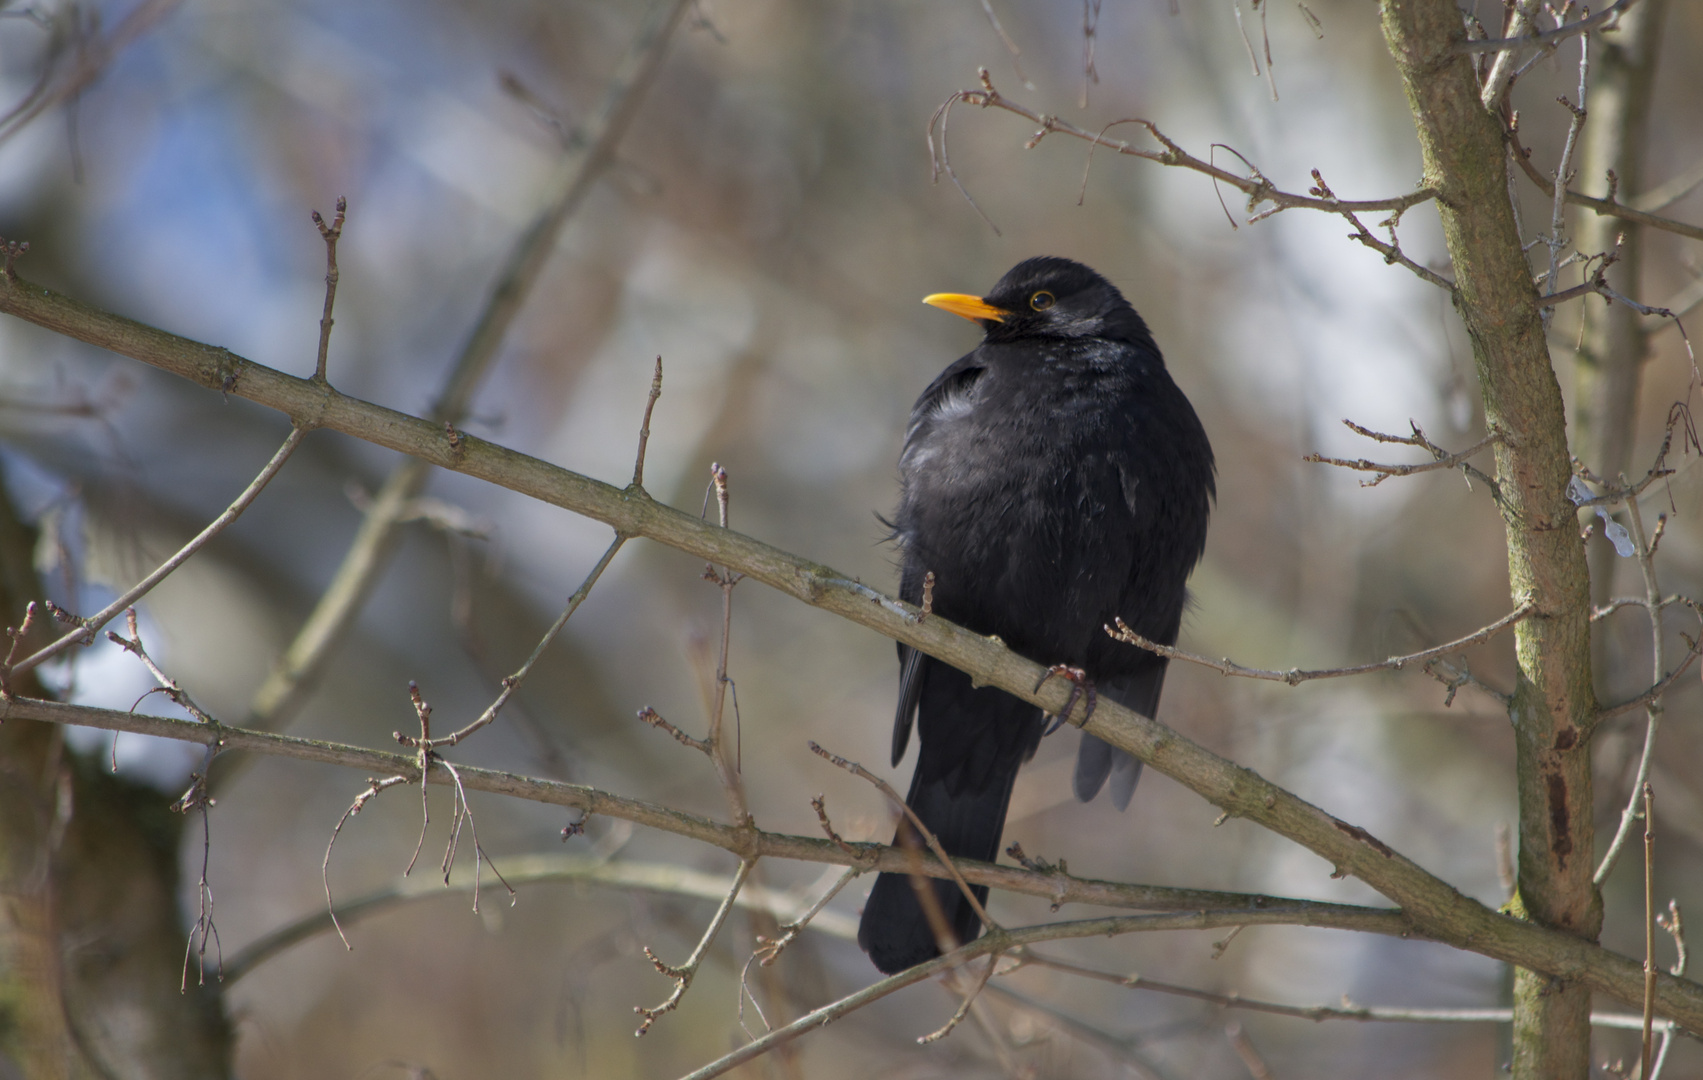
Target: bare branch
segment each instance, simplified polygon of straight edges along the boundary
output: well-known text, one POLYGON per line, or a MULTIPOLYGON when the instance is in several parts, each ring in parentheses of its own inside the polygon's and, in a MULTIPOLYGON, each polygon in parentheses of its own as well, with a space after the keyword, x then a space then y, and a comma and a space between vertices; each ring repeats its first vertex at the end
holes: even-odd
POLYGON ((1644 879, 1645 983, 1641 1053, 1640 1080, 1650 1078, 1653 1042, 1652 1035, 1655 1001, 1657 967, 1654 956, 1655 915, 1654 910, 1654 885, 1653 790, 1647 779, 1642 785, 1644 828, 1644 879))
POLYGON ((1322 463, 1357 471, 1377 473, 1372 479, 1360 481, 1362 487, 1373 487, 1393 476, 1408 476, 1430 471, 1462 467, 1473 457, 1484 450, 1505 440, 1504 432, 1495 430, 1468 449, 1455 453, 1450 453, 1431 443, 1416 423, 1412 423, 1414 437, 1391 436, 1371 431, 1344 419, 1343 423, 1358 433, 1381 442, 1392 442, 1423 447, 1433 454, 1434 461, 1417 464, 1382 464, 1363 459, 1348 460, 1328 457, 1315 452, 1302 458, 1305 462, 1322 463))
POLYGON ((709 755, 712 751, 709 742, 692 737, 663 717, 654 709, 648 705, 638 710, 637 718, 647 724, 665 731, 682 744, 709 755))
POLYGON ((1670 899, 1666 916, 1657 915, 1655 920, 1673 939, 1676 950, 1676 963, 1669 969, 1671 973, 1680 976, 1684 975, 1688 961, 1688 952, 1680 907, 1676 900, 1670 899))
POLYGON ((1152 121, 1133 117, 1116 121, 1097 133, 1012 101, 997 92, 985 68, 977 70, 982 89, 959 91, 939 107, 929 125, 931 160, 962 188, 950 166, 945 143, 945 125, 951 106, 960 103, 986 108, 993 107, 1024 117, 1040 126, 1027 145, 1034 146, 1047 134, 1055 132, 1077 138, 1120 154, 1143 158, 1163 165, 1186 168, 1237 188, 1247 195, 1249 213, 1263 203, 1271 203, 1275 209, 1308 208, 1334 213, 1387 210, 1397 215, 1436 196, 1433 190, 1425 187, 1403 196, 1376 200, 1341 200, 1316 196, 1302 196, 1280 190, 1256 170, 1253 176, 1241 176, 1194 157, 1162 133, 1152 121), (1139 149, 1126 141, 1107 138, 1103 131, 1123 122, 1142 125, 1166 149, 1159 151, 1139 149), (935 145, 934 130, 940 128, 940 146, 935 145))
MULTIPOLYGON (((535 854, 505 857, 508 882, 515 887, 571 881, 720 901, 727 893, 726 878, 672 864, 616 860, 594 855, 535 854)), ((223 980, 227 986, 291 947, 333 929, 333 914, 343 928, 418 900, 439 898, 447 892, 472 892, 473 882, 464 880, 445 886, 438 882, 407 878, 358 898, 337 903, 333 911, 320 910, 272 930, 239 950, 223 967, 223 980)), ((747 883, 735 903, 742 909, 764 911, 838 938, 854 939, 857 921, 852 916, 805 907, 797 895, 747 883)))
POLYGON ((1527 602, 1497 621, 1469 635, 1430 649, 1373 663, 1333 669, 1279 671, 1247 667, 1226 659, 1215 660, 1156 643, 1134 632, 1120 618, 1116 620, 1116 628, 1104 627, 1109 636, 1169 659, 1177 659, 1211 668, 1225 675, 1280 682, 1293 686, 1305 681, 1352 676, 1387 670, 1400 670, 1411 664, 1422 663, 1480 644, 1536 612, 1535 605, 1527 602))
POLYGON ((1582 35, 1603 26, 1632 6, 1638 0, 1617 0, 1601 12, 1580 19, 1544 33, 1496 39, 1485 39, 1459 42, 1455 52, 1462 54, 1477 54, 1508 51, 1531 45, 1543 46, 1552 45, 1578 35, 1582 35))
MULTIPOLYGON (((1588 196, 1567 188, 1564 197, 1569 204, 1583 206, 1597 213, 1698 240, 1703 240, 1703 227, 1658 216, 1614 200, 1588 196)), ((1555 189, 1553 182, 1534 167, 1529 159, 1530 151, 1521 145, 1514 130, 1505 125, 1505 133, 1512 149, 1515 162, 1532 182, 1547 196, 1553 197, 1555 189)))
MULTIPOLYGON (((1061 708, 1068 692, 1055 684, 1033 691, 1042 668, 997 643, 935 615, 919 623, 915 609, 822 566, 630 493, 465 434, 453 447, 439 425, 348 397, 331 389, 132 321, 108 315, 36 285, 0 275, 0 310, 181 375, 215 392, 225 391, 490 482, 607 523, 622 534, 648 537, 747 574, 784 593, 901 641, 1048 711, 1061 708)), ((1379 849, 1333 816, 1190 740, 1174 729, 1108 701, 1082 727, 1190 787, 1208 801, 1287 836, 1392 898, 1423 932, 1535 972, 1564 972, 1579 985, 1626 1000, 1641 999, 1641 974, 1635 963, 1568 934, 1507 918, 1470 899, 1399 854, 1379 849)), ((1658 983, 1658 1009, 1703 1031, 1703 986, 1665 976, 1658 983)), ((48 702, 0 702, 0 715, 62 716, 48 702)), ((538 797, 548 790, 533 778, 486 778, 494 787, 538 797)), ((546 799, 602 813, 602 801, 558 787, 546 799)), ((724 845, 742 854, 761 844, 756 833, 727 839, 724 845)), ((255 733, 242 738, 243 747, 259 746, 255 733)), ((818 843, 838 858, 846 857, 825 840, 818 843)), ((469 787, 475 787, 472 770, 462 770, 469 787)), ((891 869, 907 872, 897 857, 891 869)))
POLYGON ((78 628, 11 667, 8 679, 29 671, 75 644, 89 644, 102 626, 133 605, 219 534, 248 507, 283 466, 305 435, 307 428, 299 425, 294 427, 282 445, 263 469, 231 505, 196 536, 153 571, 94 616, 78 620, 78 628))
MULTIPOLYGON (((1665 635, 1662 620, 1662 599, 1654 567, 1652 546, 1646 533, 1638 500, 1632 497, 1626 501, 1627 517, 1630 524, 1637 562, 1645 585, 1645 606, 1649 617, 1652 652, 1652 688, 1638 699, 1645 705, 1647 716, 1645 739, 1631 793, 1615 835, 1593 877, 1599 887, 1606 880, 1630 834, 1641 794, 1648 805, 1649 780, 1656 740, 1664 710, 1661 698, 1670 677, 1663 672, 1665 635)), ((1701 639, 1671 677, 1676 678, 1689 664, 1703 643, 1701 639)), ((1608 714, 1605 710, 1594 723, 1599 725, 1608 714)))
POLYGON ((875 983, 859 991, 813 1011, 795 1021, 733 1051, 687 1075, 681 1080, 709 1080, 804 1034, 821 1027, 898 990, 978 959, 1045 941, 1110 936, 1141 932, 1218 929, 1233 924, 1235 916, 1229 913, 1181 912, 1160 915, 1132 916, 1054 923, 1013 930, 993 929, 963 947, 875 983))
POLYGON ((642 489, 645 460, 650 432, 650 424, 653 411, 662 389, 663 367, 661 354, 656 357, 655 369, 640 428, 632 482, 633 488, 642 489))
POLYGON ((317 209, 310 214, 325 243, 327 256, 326 291, 321 323, 314 379, 324 381, 327 377, 327 363, 330 335, 333 324, 332 316, 339 275, 336 252, 346 218, 347 201, 341 196, 337 199, 335 216, 331 225, 327 226, 317 209))
MULTIPOLYGON (((895 804, 917 834, 940 862, 951 871, 951 876, 984 926, 990 929, 998 929, 999 925, 988 914, 979 899, 959 871, 954 860, 944 849, 933 832, 926 827, 897 791, 888 783, 859 764, 825 749, 811 740, 808 744, 813 752, 841 768, 871 783, 895 804)), ((908 868, 914 880, 918 875, 918 871, 908 868)))
MULTIPOLYGON (((1202 1001, 1224 1008, 1258 1012, 1318 1022, 1329 1021, 1421 1023, 1476 1023, 1507 1024, 1512 1016, 1511 1008, 1425 1008, 1358 1006, 1345 1000, 1341 1005, 1298 1006, 1248 998, 1236 993, 1220 993, 1154 979, 1139 974, 1119 975, 1047 957, 1026 948, 1013 951, 1019 965, 1001 974, 1006 975, 1028 966, 1042 967, 1105 983, 1202 1001)), ((1638 1030, 1644 1021, 1640 1014, 1597 1013, 1591 1016, 1592 1026, 1623 1030, 1638 1030)))
MULTIPOLYGON (((464 789, 506 795, 650 827, 721 848, 741 857, 772 857, 861 868, 865 872, 919 873, 932 878, 952 878, 953 871, 926 854, 915 864, 908 852, 884 845, 827 840, 737 827, 683 811, 586 786, 461 765, 458 769, 464 789)), ((1262 895, 1117 883, 1073 876, 1061 868, 1044 874, 967 859, 953 859, 950 865, 969 882, 1044 898, 1057 906, 1076 902, 1134 910, 1223 910, 1283 912, 1299 925, 1368 931, 1406 938, 1426 938, 1400 911, 1262 895)), ((416 782, 418 757, 339 743, 220 725, 216 730, 192 721, 18 697, 0 704, 0 724, 14 719, 73 724, 107 730, 131 732, 205 745, 216 738, 222 751, 240 750, 399 776, 384 786, 416 782)), ((451 782, 439 759, 432 760, 428 781, 439 785, 451 782)))
POLYGON ((693 952, 685 964, 677 968, 664 963, 646 945, 643 950, 658 972, 674 980, 675 985, 669 997, 658 1006, 651 1008, 635 1006, 634 1011, 643 1018, 635 1034, 644 1036, 659 1017, 675 1010, 692 982, 709 948, 732 909, 740 891, 755 864, 755 860, 743 860, 722 902, 693 952))

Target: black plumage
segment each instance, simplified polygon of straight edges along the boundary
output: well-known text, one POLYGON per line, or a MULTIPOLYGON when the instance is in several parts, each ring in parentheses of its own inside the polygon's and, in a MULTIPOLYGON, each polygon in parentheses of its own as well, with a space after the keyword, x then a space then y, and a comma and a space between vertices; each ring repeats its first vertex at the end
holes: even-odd
MULTIPOLYGON (((1172 380, 1145 323, 1112 284, 1080 263, 1045 257, 1026 260, 1007 273, 985 298, 941 294, 927 301, 981 323, 984 341, 936 378, 914 405, 900 463, 902 494, 892 525, 902 553, 901 597, 920 604, 925 573, 934 573, 933 611, 978 633, 994 635, 1036 662, 1082 668, 1100 693, 1148 716, 1155 713, 1165 672, 1165 660, 1107 637, 1101 627, 1119 617, 1152 641, 1175 643, 1186 600, 1185 580, 1201 555, 1215 486, 1213 452, 1193 408, 1172 380)), ((994 688, 974 688, 966 674, 901 644, 901 684, 892 745, 895 766, 905 752, 914 719, 921 748, 907 802, 952 855, 995 861, 1016 772, 1038 747, 1045 720, 1038 709, 994 688)), ((891 974, 937 955, 937 942, 909 876, 882 874, 868 898, 857 939, 880 970, 891 974)), ((1109 778, 1118 808, 1127 806, 1141 763, 1085 734, 1073 782, 1077 797, 1087 802, 1109 778)), ((941 911, 961 944, 981 932, 978 918, 952 881, 931 883, 941 911)))

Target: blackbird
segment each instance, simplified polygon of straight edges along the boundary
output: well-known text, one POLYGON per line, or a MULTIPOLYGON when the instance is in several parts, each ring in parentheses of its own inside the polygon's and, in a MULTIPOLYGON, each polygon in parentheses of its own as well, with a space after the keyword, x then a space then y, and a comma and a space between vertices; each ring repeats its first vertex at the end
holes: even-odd
MULTIPOLYGON (((1202 554, 1215 487, 1213 451, 1195 411, 1171 378, 1147 326, 1114 285, 1086 266, 1063 258, 1036 257, 1017 264, 984 298, 954 294, 929 295, 924 302, 981 323, 983 343, 940 373, 913 406, 900 463, 901 498, 890 527, 901 551, 901 598, 920 605, 927 573, 933 573, 932 612, 980 634, 993 635, 1036 663, 1069 666, 1072 679, 1095 691, 1149 717, 1157 710, 1166 660, 1110 638, 1101 627, 1118 617, 1153 642, 1175 643, 1186 601, 1185 581, 1202 554)), ((904 757, 914 718, 921 748, 906 802, 950 854, 994 862, 1017 770, 1037 749, 1046 719, 1039 709, 903 644, 898 647, 901 677, 892 744, 893 765, 904 757)), ((883 973, 894 973, 939 955, 937 937, 909 875, 883 873, 869 895, 857 941, 883 973)), ((1090 801, 1110 776, 1113 802, 1126 808, 1140 773, 1140 762, 1097 738, 1082 736, 1073 784, 1077 799, 1090 801)), ((959 945, 981 932, 976 914, 952 880, 936 879, 927 884, 959 945)), ((894 844, 917 843, 904 819, 894 844)))

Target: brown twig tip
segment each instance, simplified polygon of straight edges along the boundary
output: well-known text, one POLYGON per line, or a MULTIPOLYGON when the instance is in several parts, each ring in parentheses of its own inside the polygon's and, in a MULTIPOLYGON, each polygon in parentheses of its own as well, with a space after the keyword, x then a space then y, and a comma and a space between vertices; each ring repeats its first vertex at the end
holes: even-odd
POLYGON ((849 854, 859 855, 858 850, 844 840, 842 836, 835 831, 826 810, 825 801, 825 795, 819 794, 811 800, 811 805, 815 811, 822 829, 829 839, 839 848, 849 854))
POLYGON ((1655 922, 1673 938, 1676 950, 1676 963, 1668 970, 1676 977, 1683 977, 1688 963, 1688 950, 1684 935, 1684 929, 1681 910, 1676 900, 1670 899, 1666 915, 1658 914, 1655 922))
POLYGON ((712 748, 707 740, 700 740, 692 737, 662 716, 653 707, 645 706, 637 711, 637 718, 650 726, 664 730, 682 744, 707 754, 712 753, 712 748))
POLYGON ((326 380, 328 350, 331 330, 334 324, 333 314, 336 292, 340 276, 337 260, 337 246, 346 220, 347 200, 340 196, 336 202, 336 212, 333 222, 328 226, 317 210, 311 211, 311 217, 325 244, 326 252, 325 296, 322 314, 314 380, 321 382, 326 380))
POLYGON ((5 632, 10 641, 5 659, 0 662, 0 696, 9 701, 13 696, 11 676, 13 664, 20 645, 31 632, 38 607, 37 602, 31 600, 26 606, 25 619, 16 627, 7 627, 5 632))
POLYGON ((15 260, 30 250, 30 244, 26 241, 10 241, 0 238, 0 248, 4 254, 4 272, 8 280, 17 280, 14 266, 15 260))
MULTIPOLYGON (((1029 857, 1019 842, 1015 841, 1007 847, 1005 854, 1029 871, 1049 875, 1069 875, 1067 863, 1062 857, 1056 864, 1043 858, 1029 857)), ((1052 910, 1057 911, 1061 905, 1055 904, 1052 910)))
POLYGON ((755 863, 749 860, 742 862, 727 892, 700 941, 687 961, 679 967, 670 966, 656 956, 647 945, 642 950, 659 973, 673 980, 675 984, 668 998, 656 1007, 634 1006, 634 1012, 643 1018, 634 1036, 644 1036, 658 1018, 676 1009, 693 980, 705 956, 732 908, 755 863))
POLYGON ((642 490, 645 461, 651 429, 651 422, 653 411, 662 391, 663 373, 663 362, 660 353, 656 358, 654 372, 642 418, 638 441, 632 484, 633 488, 642 490))

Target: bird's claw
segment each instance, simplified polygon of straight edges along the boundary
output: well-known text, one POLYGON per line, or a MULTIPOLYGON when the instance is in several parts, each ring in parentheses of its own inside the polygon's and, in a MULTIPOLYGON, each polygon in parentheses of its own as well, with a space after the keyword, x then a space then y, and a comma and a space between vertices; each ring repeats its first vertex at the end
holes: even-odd
POLYGON ((1065 678, 1073 684, 1065 706, 1043 733, 1043 737, 1051 735, 1066 723, 1076 703, 1085 696, 1084 724, 1093 715, 1097 702, 1097 693, 1095 684, 1084 669, 1057 663, 1049 668, 1035 685, 1034 692, 1038 692, 1045 683, 1056 676, 1065 678))

